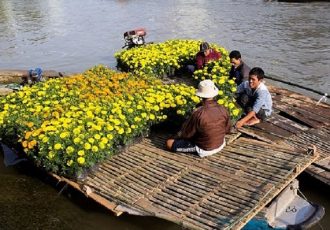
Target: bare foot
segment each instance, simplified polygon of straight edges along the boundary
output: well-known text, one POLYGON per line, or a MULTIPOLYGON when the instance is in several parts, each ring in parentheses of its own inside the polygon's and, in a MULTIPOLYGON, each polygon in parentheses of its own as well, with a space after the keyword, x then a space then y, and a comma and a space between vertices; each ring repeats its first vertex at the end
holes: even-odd
POLYGON ((251 118, 246 124, 248 126, 250 126, 260 123, 260 119, 259 119, 255 117, 251 118))

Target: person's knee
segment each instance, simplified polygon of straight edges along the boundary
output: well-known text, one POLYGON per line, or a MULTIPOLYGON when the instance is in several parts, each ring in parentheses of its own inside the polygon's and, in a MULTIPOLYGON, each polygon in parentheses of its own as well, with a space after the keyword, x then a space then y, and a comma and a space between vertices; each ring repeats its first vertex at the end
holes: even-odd
POLYGON ((173 142, 174 144, 174 139, 168 139, 166 142, 166 146, 168 150, 172 150, 173 142))

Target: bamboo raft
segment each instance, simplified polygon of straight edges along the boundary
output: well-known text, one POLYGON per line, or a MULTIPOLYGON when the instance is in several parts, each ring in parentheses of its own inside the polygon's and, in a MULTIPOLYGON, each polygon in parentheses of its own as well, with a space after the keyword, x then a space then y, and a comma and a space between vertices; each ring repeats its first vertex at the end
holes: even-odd
POLYGON ((76 182, 54 175, 60 181, 65 181, 88 196, 109 209, 117 215, 126 212, 137 215, 154 216, 171 221, 190 229, 240 229, 259 212, 296 177, 307 168, 309 173, 317 173, 314 168, 320 169, 319 165, 329 158, 328 143, 330 107, 326 105, 316 106, 313 100, 298 94, 282 89, 270 87, 274 101, 275 113, 268 121, 249 128, 243 128, 238 132, 227 135, 227 146, 219 153, 206 158, 200 158, 191 154, 173 153, 166 151, 164 143, 170 134, 158 130, 153 132, 150 136, 131 146, 101 164, 83 180, 76 182), (317 161, 318 154, 307 149, 314 144, 320 157, 317 161))
POLYGON ((330 106, 326 104, 317 104, 317 101, 303 95, 295 93, 291 91, 274 87, 269 87, 272 94, 274 111, 272 117, 266 122, 255 125, 254 127, 244 128, 240 130, 241 132, 269 143, 288 144, 297 148, 305 149, 312 144, 316 146, 320 155, 319 159, 307 168, 306 172, 317 179, 330 186, 330 106))
POLYGON ((82 180, 75 181, 53 174, 58 181, 64 181, 118 215, 126 212, 132 214, 159 217, 176 223, 190 229, 240 229, 257 214, 296 177, 304 170, 326 183, 330 185, 329 164, 330 105, 316 105, 316 101, 302 95, 274 87, 269 87, 271 91, 275 110, 273 116, 267 121, 248 128, 243 128, 236 132, 226 136, 227 146, 219 153, 206 158, 200 158, 192 154, 172 153, 165 150, 165 141, 171 134, 156 129, 151 135, 128 147, 116 155, 103 162, 82 180), (313 144, 317 150, 310 148, 313 144))
POLYGON ((76 182, 54 175, 59 181, 64 180, 93 199, 118 215, 126 212, 137 215, 154 216, 171 221, 190 229, 240 229, 261 210, 296 177, 313 162, 317 159, 317 155, 303 150, 298 150, 291 146, 271 144, 233 134, 227 137, 227 146, 218 154, 205 158, 187 154, 169 152, 163 147, 168 134, 157 132, 130 147, 99 165, 98 169, 91 173, 82 181, 76 182))

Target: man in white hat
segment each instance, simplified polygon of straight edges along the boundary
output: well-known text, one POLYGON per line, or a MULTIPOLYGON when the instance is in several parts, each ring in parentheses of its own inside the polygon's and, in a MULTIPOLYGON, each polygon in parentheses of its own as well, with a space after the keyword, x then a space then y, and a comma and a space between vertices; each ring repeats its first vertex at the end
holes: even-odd
POLYGON ((212 155, 222 150, 225 145, 225 134, 229 132, 231 126, 229 113, 226 108, 218 104, 214 98, 214 97, 218 95, 218 89, 211 80, 204 80, 199 83, 196 95, 202 98, 202 105, 193 111, 192 115, 183 124, 177 138, 169 139, 167 140, 166 145, 169 150, 176 152, 196 152, 201 157, 212 155))

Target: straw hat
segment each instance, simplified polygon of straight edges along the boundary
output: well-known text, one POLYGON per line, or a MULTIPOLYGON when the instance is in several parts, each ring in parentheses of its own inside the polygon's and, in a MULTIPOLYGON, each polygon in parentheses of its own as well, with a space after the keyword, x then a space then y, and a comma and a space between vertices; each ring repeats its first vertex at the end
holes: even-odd
POLYGON ((197 93, 196 91, 196 95, 202 98, 212 98, 218 95, 218 91, 219 91, 217 87, 215 86, 214 82, 208 79, 206 80, 204 80, 199 83, 197 93))

